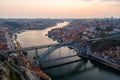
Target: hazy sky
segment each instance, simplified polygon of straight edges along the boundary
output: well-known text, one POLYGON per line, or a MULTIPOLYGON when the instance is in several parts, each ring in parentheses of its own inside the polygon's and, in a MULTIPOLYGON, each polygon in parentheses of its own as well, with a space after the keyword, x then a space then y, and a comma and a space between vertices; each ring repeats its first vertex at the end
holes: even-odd
POLYGON ((3 18, 40 18, 44 17, 55 18, 72 18, 70 17, 78 18, 101 17, 112 17, 110 16, 116 17, 120 17, 120 0, 0 0, 0 17, 3 18))

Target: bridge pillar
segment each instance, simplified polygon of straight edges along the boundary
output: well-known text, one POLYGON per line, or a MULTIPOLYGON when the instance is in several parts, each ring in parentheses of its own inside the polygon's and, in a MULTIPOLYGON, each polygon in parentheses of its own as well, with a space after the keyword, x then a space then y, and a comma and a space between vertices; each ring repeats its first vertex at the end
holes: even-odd
POLYGON ((90 50, 91 46, 89 41, 86 42, 87 48, 87 55, 90 54, 91 54, 91 48, 90 50))
POLYGON ((91 45, 87 45, 87 54, 90 54, 91 52, 91 48, 90 50, 91 45))
POLYGON ((35 51, 36 55, 35 56, 35 61, 37 65, 39 65, 38 54, 38 49, 36 47, 35 51))
POLYGON ((35 51, 36 55, 36 59, 38 56, 38 51, 36 47, 35 51))

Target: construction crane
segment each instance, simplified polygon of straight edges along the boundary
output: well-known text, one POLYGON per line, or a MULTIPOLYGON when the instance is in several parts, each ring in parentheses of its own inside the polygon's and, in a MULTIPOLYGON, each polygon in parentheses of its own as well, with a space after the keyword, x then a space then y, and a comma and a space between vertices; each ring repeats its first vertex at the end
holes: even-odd
POLYGON ((16 48, 19 50, 17 51, 18 57, 18 65, 20 65, 21 55, 21 50, 20 52, 21 47, 19 42, 20 41, 16 40, 16 48))
POLYGON ((20 65, 20 62, 23 61, 23 62, 25 66, 25 67, 29 68, 30 62, 30 61, 21 56, 21 49, 20 51, 21 47, 20 43, 17 39, 16 42, 16 48, 19 50, 17 51, 18 57, 18 65, 20 65))

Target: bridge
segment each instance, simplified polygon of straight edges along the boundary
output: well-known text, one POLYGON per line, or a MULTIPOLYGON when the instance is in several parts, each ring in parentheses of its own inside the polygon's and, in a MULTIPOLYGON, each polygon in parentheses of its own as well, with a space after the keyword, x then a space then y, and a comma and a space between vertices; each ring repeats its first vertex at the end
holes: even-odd
MULTIPOLYGON (((27 51, 36 49, 40 49, 50 47, 61 46, 61 48, 63 44, 63 46, 73 43, 71 42, 62 42, 64 43, 51 44, 47 45, 35 46, 23 48, 19 49, 22 51, 27 51)), ((80 41, 90 42, 91 41, 101 41, 106 40, 113 39, 113 40, 117 38, 120 38, 120 35, 114 35, 116 36, 104 37, 100 38, 90 39, 83 40, 81 39, 80 41)), ((11 53, 12 52, 17 52, 19 50, 17 49, 11 49, 13 50, 10 50, 6 51, 11 53)))
MULTIPOLYGON (((59 43, 46 45, 37 46, 27 47, 19 49, 22 51, 27 51, 32 50, 45 48, 58 46, 62 46, 72 43, 70 42, 65 42, 63 43, 59 43)), ((16 52, 19 50, 17 49, 11 49, 13 50, 8 50, 7 53, 16 52)))
MULTIPOLYGON (((48 56, 52 54, 52 52, 61 47, 65 46, 69 46, 75 44, 71 42, 66 42, 54 44, 45 45, 37 46, 22 48, 20 48, 20 51, 24 51, 35 50, 36 58, 35 56, 36 61, 39 61, 39 63, 46 62, 55 61, 59 60, 73 57, 78 56, 82 56, 80 57, 84 56, 85 57, 82 53, 81 55, 81 51, 85 51, 83 52, 89 54, 91 50, 90 49, 90 43, 93 41, 100 41, 112 39, 118 39, 120 36, 120 35, 114 35, 116 36, 105 37, 92 39, 82 40, 80 41, 85 41, 87 45, 87 48, 85 49, 81 48, 77 49, 79 48, 76 48, 77 54, 73 55, 66 56, 64 57, 56 58, 52 60, 44 61, 48 56), (40 55, 38 55, 38 49, 43 49, 44 48, 48 48, 48 50, 47 50, 40 55)), ((6 53, 11 53, 18 52, 18 49, 14 49, 6 51, 6 53)))

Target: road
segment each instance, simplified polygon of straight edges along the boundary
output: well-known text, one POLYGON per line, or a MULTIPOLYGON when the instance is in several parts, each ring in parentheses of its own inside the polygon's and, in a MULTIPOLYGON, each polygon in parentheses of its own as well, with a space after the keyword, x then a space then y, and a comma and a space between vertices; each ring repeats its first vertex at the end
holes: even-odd
POLYGON ((9 32, 7 32, 6 35, 7 42, 9 46, 10 51, 11 50, 14 49, 14 46, 10 38, 9 32))

